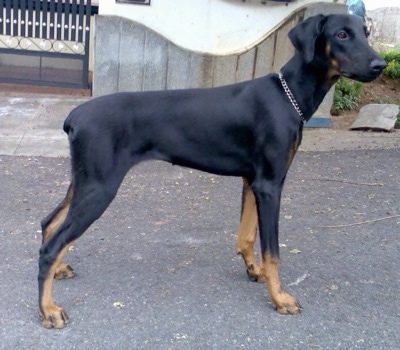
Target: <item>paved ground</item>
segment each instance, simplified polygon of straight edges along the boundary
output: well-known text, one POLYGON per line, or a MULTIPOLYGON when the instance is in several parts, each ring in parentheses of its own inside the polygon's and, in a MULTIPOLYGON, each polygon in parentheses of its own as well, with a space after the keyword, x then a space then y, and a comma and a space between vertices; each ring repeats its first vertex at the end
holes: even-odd
POLYGON ((268 302, 264 285, 248 282, 241 259, 235 255, 234 246, 240 203, 240 180, 215 176, 157 162, 143 163, 128 174, 116 199, 107 211, 76 244, 67 259, 78 273, 75 279, 55 282, 55 300, 68 311, 71 321, 64 330, 48 330, 41 328, 37 312, 37 256, 41 238, 39 222, 63 198, 69 179, 68 150, 61 126, 69 110, 86 98, 0 96, 0 196, 2 200, 0 215, 2 242, 0 246, 0 349, 324 349, 398 349, 400 342, 400 242, 399 238, 400 226, 400 133, 382 134, 324 130, 306 131, 302 151, 298 153, 289 174, 282 202, 281 223, 282 279, 288 291, 299 298, 305 311, 299 316, 278 316, 268 302))

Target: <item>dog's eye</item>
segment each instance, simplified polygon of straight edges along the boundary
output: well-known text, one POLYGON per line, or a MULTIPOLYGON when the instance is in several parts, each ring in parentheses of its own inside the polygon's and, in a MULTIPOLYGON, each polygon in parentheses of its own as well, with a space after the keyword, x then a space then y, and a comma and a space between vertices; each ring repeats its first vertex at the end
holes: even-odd
POLYGON ((337 38, 341 40, 344 40, 348 38, 348 34, 343 30, 339 32, 336 35, 337 38))

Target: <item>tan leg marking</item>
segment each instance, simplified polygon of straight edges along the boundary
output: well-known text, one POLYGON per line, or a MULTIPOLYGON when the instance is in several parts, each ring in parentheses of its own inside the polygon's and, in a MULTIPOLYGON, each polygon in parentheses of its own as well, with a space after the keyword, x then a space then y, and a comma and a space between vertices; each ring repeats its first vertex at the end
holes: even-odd
POLYGON ((277 311, 282 314, 296 314, 300 313, 301 306, 300 305, 296 298, 295 298, 283 291, 280 281, 279 276, 279 259, 274 258, 267 254, 264 258, 263 270, 264 274, 267 284, 267 288, 272 302, 276 308, 277 311))
POLYGON ((45 280, 43 287, 43 292, 41 300, 40 299, 41 310, 39 314, 42 319, 42 323, 43 327, 48 328, 63 328, 68 322, 68 317, 64 310, 54 304, 53 299, 53 278, 56 272, 57 267, 60 265, 63 258, 67 252, 72 243, 72 242, 64 247, 61 251, 49 270, 48 276, 45 280))
POLYGON ((67 215, 69 208, 73 195, 72 185, 71 185, 68 190, 66 196, 63 201, 60 205, 59 210, 54 216, 50 222, 42 233, 42 241, 43 243, 50 239, 64 221, 67 215))
MULTIPOLYGON (((60 208, 58 212, 42 233, 43 243, 50 239, 58 229, 65 220, 67 215, 72 198, 73 194, 72 185, 71 185, 68 190, 67 194, 60 206, 60 208)), ((55 269, 54 278, 59 280, 61 279, 65 279, 74 277, 74 273, 72 267, 68 265, 61 262, 57 265, 55 269)))
POLYGON ((255 260, 254 253, 254 245, 256 238, 258 220, 257 213, 256 202, 255 197, 247 180, 243 178, 243 198, 241 218, 236 245, 237 253, 241 255, 246 265, 248 275, 250 279, 261 282, 265 281, 260 268, 255 260))

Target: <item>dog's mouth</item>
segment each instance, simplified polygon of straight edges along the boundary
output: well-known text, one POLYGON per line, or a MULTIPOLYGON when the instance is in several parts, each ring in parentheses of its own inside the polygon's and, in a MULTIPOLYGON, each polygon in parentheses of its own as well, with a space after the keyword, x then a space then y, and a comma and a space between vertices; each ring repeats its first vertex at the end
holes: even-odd
POLYGON ((367 74, 362 74, 350 73, 345 71, 341 71, 341 76, 357 81, 365 83, 371 82, 372 81, 379 77, 383 71, 383 69, 379 71, 373 70, 372 70, 367 74))
POLYGON ((363 73, 355 72, 350 72, 345 70, 341 70, 340 75, 353 80, 355 80, 361 82, 370 82, 374 80, 381 75, 384 70, 386 67, 386 63, 384 60, 380 59, 375 59, 369 64, 369 68, 367 72, 361 72, 363 73))

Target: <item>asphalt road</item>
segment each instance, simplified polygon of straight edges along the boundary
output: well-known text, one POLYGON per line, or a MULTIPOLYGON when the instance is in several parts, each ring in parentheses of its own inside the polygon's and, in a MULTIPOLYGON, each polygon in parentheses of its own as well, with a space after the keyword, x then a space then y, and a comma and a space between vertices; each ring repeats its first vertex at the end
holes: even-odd
POLYGON ((62 158, 0 156, 1 237, 0 252, 0 349, 11 349, 400 349, 400 216, 400 189, 399 149, 316 152, 299 152, 289 173, 282 201, 281 220, 281 278, 287 290, 301 301, 304 311, 295 317, 278 315, 269 303, 264 285, 248 281, 242 261, 235 253, 235 238, 239 217, 241 181, 235 178, 224 178, 156 162, 142 163, 128 174, 115 200, 103 216, 78 240, 66 259, 78 273, 74 279, 55 282, 55 300, 70 315, 70 323, 62 330, 49 330, 41 327, 37 311, 37 258, 41 240, 40 221, 63 198, 69 182, 69 160, 62 158))

